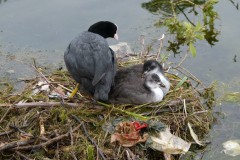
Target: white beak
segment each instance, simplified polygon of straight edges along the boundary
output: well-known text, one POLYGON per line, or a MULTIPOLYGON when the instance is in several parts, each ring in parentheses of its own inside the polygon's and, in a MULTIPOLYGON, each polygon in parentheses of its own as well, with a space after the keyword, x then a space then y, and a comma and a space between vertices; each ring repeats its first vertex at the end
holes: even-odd
POLYGON ((118 40, 118 36, 117 33, 115 33, 114 38, 114 39, 118 40))

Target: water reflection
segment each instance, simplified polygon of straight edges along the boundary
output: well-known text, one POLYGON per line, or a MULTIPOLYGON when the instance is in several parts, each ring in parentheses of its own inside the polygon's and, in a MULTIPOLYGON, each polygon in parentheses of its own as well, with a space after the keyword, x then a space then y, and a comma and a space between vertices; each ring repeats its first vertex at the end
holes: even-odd
MULTIPOLYGON (((175 39, 169 42, 168 49, 173 51, 175 53, 179 53, 180 47, 184 45, 189 45, 189 43, 196 43, 196 38, 199 39, 205 39, 211 46, 218 42, 217 36, 221 33, 216 29, 215 25, 215 21, 219 15, 214 10, 214 5, 218 2, 213 0, 204 0, 184 1, 172 0, 174 1, 164 0, 152 0, 148 2, 142 3, 142 8, 147 10, 153 14, 161 15, 159 21, 154 25, 160 27, 164 26, 167 27, 170 34, 175 34, 175 39), (188 37, 184 37, 184 30, 187 30, 187 27, 184 28, 184 23, 187 22, 191 24, 194 28, 198 22, 194 22, 194 21, 198 15, 198 21, 203 25, 204 29, 200 31, 204 36, 203 38, 200 38, 196 36, 195 40, 194 38, 190 41, 188 41, 188 37), (172 21, 166 23, 169 19, 173 19, 172 21), (173 27, 174 26, 173 30, 169 27, 173 27), (176 19, 178 22, 176 23, 176 19)), ((200 34, 198 31, 196 34, 200 34)))
POLYGON ((237 55, 235 54, 233 59, 233 63, 234 61, 236 64, 237 60, 237 55))
POLYGON ((6 0, 0 0, 0 4, 2 4, 8 1, 6 0))
POLYGON ((238 11, 239 9, 239 3, 237 2, 232 1, 234 0, 229 0, 238 11))
MULTIPOLYGON (((184 10, 185 9, 190 7, 191 8, 190 12, 195 12, 193 13, 198 14, 198 12, 196 10, 194 5, 186 1, 184 3, 184 1, 180 3, 175 3, 177 2, 176 0, 171 2, 172 1, 166 0, 152 0, 149 2, 142 3, 142 8, 144 8, 148 10, 150 12, 154 14, 162 13, 162 14, 170 16, 175 13, 178 14, 184 10), (176 9, 172 8, 172 4, 174 4, 180 10, 174 10, 176 9)), ((193 2, 197 5, 201 5, 205 3, 206 2, 202 0, 198 0, 193 2)))

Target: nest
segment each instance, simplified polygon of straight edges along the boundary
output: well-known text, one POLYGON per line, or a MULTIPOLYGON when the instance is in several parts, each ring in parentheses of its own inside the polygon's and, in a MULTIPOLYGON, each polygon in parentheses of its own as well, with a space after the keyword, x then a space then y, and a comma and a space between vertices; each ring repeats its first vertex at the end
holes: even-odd
MULTIPOLYGON (((193 81, 190 81, 191 77, 185 78, 181 78, 173 74, 168 73, 167 76, 171 83, 171 88, 169 92, 160 103, 156 103, 139 105, 132 105, 128 104, 122 105, 118 105, 106 104, 94 101, 91 97, 78 93, 74 99, 62 99, 55 97, 50 98, 49 94, 53 91, 65 94, 73 89, 76 84, 66 70, 58 70, 50 74, 43 70, 39 71, 39 68, 35 68, 39 76, 33 79, 25 81, 27 85, 22 93, 18 94, 12 94, 13 89, 12 85, 6 82, 1 82, 0 112, 1 116, 0 121, 0 159, 92 159, 96 159, 100 157, 110 159, 128 159, 126 152, 130 153, 141 159, 157 159, 161 158, 163 154, 161 152, 152 150, 140 144, 130 148, 125 148, 118 144, 110 144, 110 135, 103 127, 108 123, 118 119, 127 120, 131 119, 145 121, 149 119, 162 122, 170 127, 172 133, 189 142, 193 142, 187 123, 191 123, 193 129, 200 139, 203 139, 209 131, 211 125, 213 120, 211 106, 214 96, 211 88, 207 88, 193 87, 193 81), (35 87, 39 81, 45 81, 49 85, 50 91, 42 90, 33 94, 33 90, 41 86, 35 87)), ((142 63, 141 59, 134 57, 129 57, 128 61, 119 59, 119 67, 124 67, 135 64, 142 63)))

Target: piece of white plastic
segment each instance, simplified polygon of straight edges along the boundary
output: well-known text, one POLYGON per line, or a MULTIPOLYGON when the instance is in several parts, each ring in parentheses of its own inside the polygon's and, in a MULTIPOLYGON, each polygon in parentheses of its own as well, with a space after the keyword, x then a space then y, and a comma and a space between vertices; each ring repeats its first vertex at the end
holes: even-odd
POLYGON ((238 139, 234 139, 236 140, 231 140, 227 141, 222 144, 224 149, 223 152, 228 155, 231 156, 235 156, 240 155, 240 140, 238 139))
POLYGON ((150 146, 152 148, 156 150, 161 151, 168 154, 185 154, 189 149, 191 145, 192 144, 185 141, 179 137, 176 136, 170 133, 170 129, 168 128, 165 129, 167 130, 159 132, 157 136, 150 136, 152 142, 150 146))

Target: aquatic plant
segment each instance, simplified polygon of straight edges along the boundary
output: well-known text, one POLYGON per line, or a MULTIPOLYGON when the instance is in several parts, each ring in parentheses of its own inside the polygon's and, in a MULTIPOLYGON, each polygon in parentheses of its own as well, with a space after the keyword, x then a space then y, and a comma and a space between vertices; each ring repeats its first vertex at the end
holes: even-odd
POLYGON ((218 3, 218 0, 180 0, 182 1, 176 0, 151 0, 150 2, 142 3, 142 7, 146 9, 152 13, 160 16, 159 20, 155 24, 156 27, 166 27, 170 34, 174 35, 174 39, 168 41, 169 45, 167 49, 173 51, 176 55, 176 53, 180 53, 180 46, 188 45, 188 50, 194 58, 197 52, 195 44, 198 40, 206 40, 210 45, 214 45, 217 41, 217 36, 220 32, 214 27, 215 21, 218 17, 217 13, 214 9, 214 5, 218 3))

